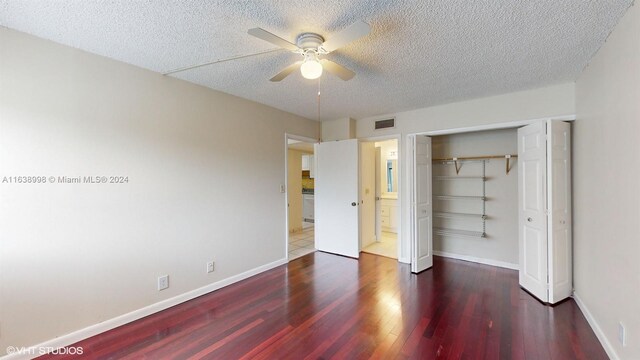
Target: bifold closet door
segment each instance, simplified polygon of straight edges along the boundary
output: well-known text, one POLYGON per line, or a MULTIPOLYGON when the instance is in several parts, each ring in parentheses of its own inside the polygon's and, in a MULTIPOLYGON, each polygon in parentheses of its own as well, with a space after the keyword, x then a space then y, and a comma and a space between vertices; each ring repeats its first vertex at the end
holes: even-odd
POLYGON ((520 265, 519 280, 521 286, 542 301, 551 304, 556 303, 570 296, 572 291, 571 188, 571 147, 570 124, 562 121, 549 121, 532 124, 518 129, 519 209, 519 261, 520 265))
POLYGON ((518 128, 518 167, 519 249, 519 282, 522 287, 544 302, 548 302, 548 283, 547 244, 546 188, 547 184, 546 131, 545 123, 541 122, 518 128))
POLYGON ((571 188, 571 143, 570 124, 562 121, 547 121, 547 163, 548 167, 547 184, 547 202, 549 211, 548 220, 548 240, 549 246, 548 250, 549 272, 549 303, 556 303, 572 295, 572 245, 571 188))
POLYGON ((432 252, 433 244, 432 229, 433 225, 432 184, 432 163, 431 138, 424 136, 417 135, 412 138, 413 148, 413 161, 412 168, 413 172, 412 227, 412 250, 411 269, 413 273, 418 273, 427 269, 433 266, 433 256, 432 252))

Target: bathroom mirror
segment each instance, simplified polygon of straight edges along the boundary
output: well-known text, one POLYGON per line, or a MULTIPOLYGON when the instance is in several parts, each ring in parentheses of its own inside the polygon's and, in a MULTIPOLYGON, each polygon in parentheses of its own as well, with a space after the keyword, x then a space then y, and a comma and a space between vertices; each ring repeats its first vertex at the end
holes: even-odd
POLYGON ((387 160, 386 171, 387 184, 386 185, 386 192, 393 193, 397 192, 397 159, 387 160))

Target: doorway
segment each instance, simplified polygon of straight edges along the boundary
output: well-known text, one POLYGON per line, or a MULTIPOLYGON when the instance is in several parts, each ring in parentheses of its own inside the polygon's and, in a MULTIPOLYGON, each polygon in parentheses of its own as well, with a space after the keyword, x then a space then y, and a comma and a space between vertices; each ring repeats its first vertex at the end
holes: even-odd
POLYGON ((314 140, 287 134, 286 139, 286 161, 287 183, 286 187, 287 211, 287 239, 286 243, 287 257, 289 261, 316 251, 315 232, 315 177, 316 179, 314 140))
POLYGON ((400 180, 398 149, 398 139, 392 139, 360 142, 360 202, 361 251, 381 256, 398 259, 398 238, 400 211, 398 192, 400 180))

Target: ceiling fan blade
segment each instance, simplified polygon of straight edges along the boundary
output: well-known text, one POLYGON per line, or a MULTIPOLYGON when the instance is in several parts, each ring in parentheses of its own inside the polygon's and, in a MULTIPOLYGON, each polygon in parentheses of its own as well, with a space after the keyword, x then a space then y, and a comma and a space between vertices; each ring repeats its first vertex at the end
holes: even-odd
POLYGON ((370 31, 370 26, 364 22, 359 20, 337 34, 336 34, 322 45, 322 46, 327 52, 331 52, 361 37, 368 35, 370 31))
POLYGON ((346 68, 345 67, 334 62, 326 59, 321 59, 320 62, 325 70, 337 76, 343 80, 347 81, 351 79, 355 76, 355 72, 352 71, 346 68))
POLYGON ((270 79, 270 81, 274 82, 278 82, 282 80, 292 73, 293 72, 299 69, 302 63, 302 61, 298 61, 282 70, 282 71, 270 79))
POLYGON ((253 28, 248 30, 248 34, 256 37, 285 49, 293 51, 300 49, 296 45, 263 29, 261 28, 253 28))

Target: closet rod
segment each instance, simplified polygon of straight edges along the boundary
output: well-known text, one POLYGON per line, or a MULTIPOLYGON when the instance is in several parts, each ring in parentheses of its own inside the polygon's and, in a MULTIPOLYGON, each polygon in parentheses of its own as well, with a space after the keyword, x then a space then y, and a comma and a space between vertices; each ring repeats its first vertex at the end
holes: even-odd
POLYGON ((434 162, 447 161, 454 161, 459 160, 457 161, 470 160, 495 159, 516 158, 519 156, 515 155, 511 154, 512 155, 495 155, 483 156, 465 157, 443 158, 434 158, 433 160, 434 162))
POLYGON ((511 168, 510 165, 510 159, 519 157, 515 154, 508 154, 506 155, 492 155, 482 156, 464 157, 442 158, 435 158, 431 161, 436 162, 454 162, 456 170, 456 174, 458 174, 460 169, 458 165, 458 161, 473 160, 477 160, 500 159, 506 159, 506 174, 508 174, 511 168))

